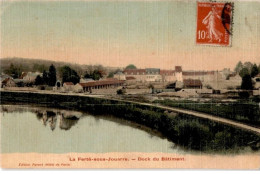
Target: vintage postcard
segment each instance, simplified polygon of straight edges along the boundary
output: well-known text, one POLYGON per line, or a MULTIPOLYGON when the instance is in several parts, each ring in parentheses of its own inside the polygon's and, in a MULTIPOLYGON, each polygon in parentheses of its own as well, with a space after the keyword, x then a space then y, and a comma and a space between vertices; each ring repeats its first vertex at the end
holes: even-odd
POLYGON ((249 169, 259 170, 260 164, 260 1, 232 0, 136 0, 132 1, 120 0, 115 1, 101 0, 1 0, 0 5, 0 127, 0 166, 6 169, 14 168, 23 169, 34 168, 89 169, 93 168, 140 169, 156 168, 167 169, 249 169))

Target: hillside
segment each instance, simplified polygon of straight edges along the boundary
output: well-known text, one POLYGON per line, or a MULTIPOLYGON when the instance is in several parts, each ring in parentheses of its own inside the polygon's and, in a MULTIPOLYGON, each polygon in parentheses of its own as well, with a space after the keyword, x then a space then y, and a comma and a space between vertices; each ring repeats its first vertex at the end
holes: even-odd
POLYGON ((22 71, 26 72, 31 71, 38 71, 42 72, 43 70, 47 70, 47 72, 49 67, 52 63, 56 68, 57 70, 61 67, 66 65, 69 66, 76 71, 79 75, 83 75, 85 71, 90 70, 97 68, 102 68, 107 74, 111 71, 113 71, 118 68, 114 67, 104 67, 101 65, 86 65, 74 64, 66 62, 54 61, 49 60, 37 59, 20 58, 14 57, 16 58, 1 58, 0 61, 0 73, 6 72, 4 71, 9 68, 11 64, 12 64, 19 67, 22 71))

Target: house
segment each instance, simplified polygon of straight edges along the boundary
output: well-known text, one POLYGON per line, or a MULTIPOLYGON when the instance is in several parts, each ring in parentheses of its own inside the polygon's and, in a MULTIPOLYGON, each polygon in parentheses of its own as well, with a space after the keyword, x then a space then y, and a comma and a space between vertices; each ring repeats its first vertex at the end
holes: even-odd
POLYGON ((114 78, 118 79, 119 80, 126 80, 126 78, 125 74, 121 72, 116 72, 118 73, 114 74, 114 78))
POLYGON ((202 82, 200 80, 196 79, 184 79, 183 82, 183 88, 193 88, 191 89, 196 88, 202 88, 202 82))
POLYGON ((2 87, 16 87, 16 85, 15 81, 11 78, 6 78, 8 79, 3 80, 1 86, 2 87))
POLYGON ((83 86, 84 85, 80 85, 85 83, 76 83, 78 84, 74 85, 73 90, 74 92, 79 93, 80 93, 84 91, 83 86))
POLYGON ((63 85, 64 90, 67 91, 73 91, 74 85, 72 82, 64 82, 63 85))
POLYGON ((24 71, 20 77, 20 79, 22 79, 28 82, 34 82, 36 78, 38 75, 41 76, 42 76, 42 73, 36 72, 26 72, 28 73, 25 72, 24 71))

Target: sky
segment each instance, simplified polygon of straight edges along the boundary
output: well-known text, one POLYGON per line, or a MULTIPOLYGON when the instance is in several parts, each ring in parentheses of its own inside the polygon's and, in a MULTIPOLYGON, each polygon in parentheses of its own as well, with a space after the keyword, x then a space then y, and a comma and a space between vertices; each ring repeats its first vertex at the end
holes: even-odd
POLYGON ((62 61, 81 64, 101 64, 105 66, 118 67, 124 67, 129 64, 134 64, 139 68, 147 68, 151 67, 165 69, 171 69, 180 64, 185 70, 220 70, 224 68, 234 68, 238 61, 248 61, 260 63, 260 1, 246 2, 242 1, 234 3, 232 45, 228 47, 222 46, 216 46, 200 45, 196 44, 196 35, 197 5, 195 0, 174 1, 109 1, 37 1, 21 1, 3 0, 1 3, 1 41, 0 58, 15 57, 31 58, 62 61))

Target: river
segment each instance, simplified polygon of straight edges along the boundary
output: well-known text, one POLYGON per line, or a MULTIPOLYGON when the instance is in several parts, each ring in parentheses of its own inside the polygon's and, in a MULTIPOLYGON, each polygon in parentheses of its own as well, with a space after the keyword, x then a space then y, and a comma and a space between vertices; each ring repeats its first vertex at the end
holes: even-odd
POLYGON ((50 153, 66 153, 71 152, 86 153, 91 152, 95 153, 116 152, 155 152, 178 153, 186 153, 172 142, 161 136, 157 133, 152 131, 137 124, 111 116, 94 116, 83 112, 75 111, 23 105, 1 105, 1 149, 2 153, 27 152, 50 153))
POLYGON ((157 131, 133 122, 107 114, 95 116, 85 112, 65 109, 60 109, 35 105, 9 105, 5 104, 0 106, 1 128, 1 153, 25 153, 29 152, 46 153, 67 153, 71 152, 80 153, 96 153, 119 152, 156 152, 185 154, 196 153, 219 153, 224 154, 254 153, 259 150, 260 137, 254 134, 230 127, 208 121, 194 120, 193 117, 177 115, 173 116, 177 125, 173 125, 175 136, 170 140, 157 131), (200 150, 195 147, 200 147, 200 150))

